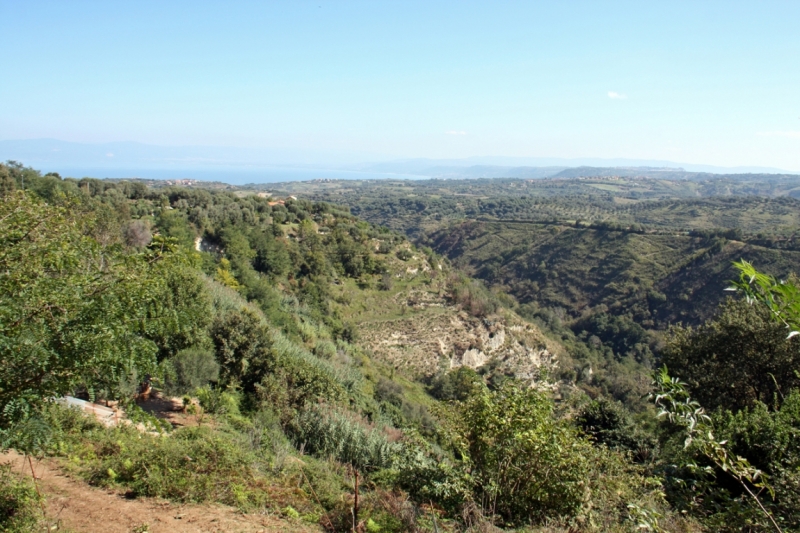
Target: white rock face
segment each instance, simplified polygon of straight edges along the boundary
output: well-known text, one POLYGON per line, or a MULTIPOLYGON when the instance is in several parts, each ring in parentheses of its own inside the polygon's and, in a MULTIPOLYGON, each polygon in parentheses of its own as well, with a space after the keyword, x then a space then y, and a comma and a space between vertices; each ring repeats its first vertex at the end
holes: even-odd
POLYGON ((506 336, 505 333, 505 329, 501 328, 493 334, 490 334, 488 339, 484 342, 484 346, 490 351, 498 349, 502 347, 505 343, 506 336))
POLYGON ((361 323, 362 339, 377 357, 397 368, 418 376, 431 376, 441 372, 443 364, 447 368, 469 367, 475 370, 494 360, 498 365, 498 370, 535 384, 544 375, 549 375, 557 363, 553 350, 559 351, 560 346, 546 339, 535 326, 510 313, 500 313, 486 317, 475 317, 448 304, 441 295, 420 289, 414 289, 397 295, 396 300, 408 309, 408 315, 361 323))
POLYGON ((489 358, 483 351, 473 348, 464 352, 460 358, 460 364, 456 364, 456 358, 451 359, 451 369, 460 366, 466 366, 474 369, 485 365, 489 358))

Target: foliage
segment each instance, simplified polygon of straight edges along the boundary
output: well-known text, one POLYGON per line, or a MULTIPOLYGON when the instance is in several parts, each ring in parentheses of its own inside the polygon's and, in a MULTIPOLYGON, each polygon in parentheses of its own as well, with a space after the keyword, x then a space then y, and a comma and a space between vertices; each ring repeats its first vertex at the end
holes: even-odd
POLYGON ((272 337, 266 326, 255 312, 245 308, 239 311, 235 311, 217 317, 210 329, 210 333, 220 370, 219 381, 224 386, 241 386, 244 391, 251 393, 255 390, 255 386, 266 374, 274 355, 271 350, 272 337))
POLYGON ((758 301, 766 305, 770 312, 789 329, 788 338, 800 334, 800 288, 796 282, 779 281, 773 276, 757 271, 754 266, 746 261, 733 263, 740 274, 738 281, 733 283, 733 289, 744 292, 747 302, 750 303, 758 301))
POLYGON ((456 443, 457 449, 467 457, 474 482, 474 497, 487 514, 499 516, 506 524, 521 524, 544 520, 548 517, 570 516, 579 512, 583 505, 591 446, 569 424, 554 419, 552 402, 542 393, 510 384, 494 392, 484 389, 478 391, 457 407, 460 438, 456 443))
POLYGON ((291 433, 297 445, 310 452, 322 457, 331 457, 340 462, 352 465, 362 472, 384 468, 390 465, 398 446, 390 442, 385 434, 375 427, 371 427, 363 421, 328 407, 319 405, 308 408, 299 414, 291 426, 291 433))
POLYGON ((592 314, 575 322, 572 326, 573 331, 581 332, 581 337, 590 342, 596 342, 595 338, 613 350, 615 356, 620 359, 627 356, 632 357, 641 363, 648 365, 653 362, 654 356, 650 346, 652 341, 645 329, 626 316, 616 316, 601 312, 592 314))
POLYGON ((166 311, 178 314, 183 310, 180 304, 172 305, 169 283, 160 276, 181 268, 169 255, 158 251, 138 256, 122 256, 114 248, 106 249, 88 235, 96 222, 91 215, 80 212, 77 206, 49 206, 21 192, 0 200, 0 385, 0 428, 27 415, 46 398, 61 395, 80 385, 93 389, 114 389, 122 378, 136 371, 143 373, 154 368, 156 352, 169 347, 158 345, 175 323, 166 311))
POLYGON ((259 471, 268 471, 272 458, 268 439, 252 439, 254 426, 250 426, 250 433, 235 430, 220 419, 215 430, 207 426, 176 429, 167 436, 144 433, 131 426, 112 428, 101 427, 89 420, 82 414, 71 409, 55 408, 49 411, 50 420, 60 433, 56 452, 70 456, 67 465, 94 485, 126 487, 132 496, 156 496, 183 502, 220 501, 246 510, 261 507, 267 504, 269 482, 259 471))
POLYGON ((458 401, 464 401, 479 388, 483 387, 483 379, 472 369, 466 366, 462 366, 455 369, 450 370, 434 378, 428 390, 434 398, 445 401, 457 400, 458 401))
MULTIPOLYGON (((198 273, 189 263, 190 259, 178 251, 165 260, 151 261, 147 269, 147 275, 154 280, 158 291, 157 296, 148 302, 147 313, 142 323, 143 336, 155 343, 159 350, 158 355, 160 360, 175 355, 181 350, 204 343, 207 338, 207 327, 211 321, 210 302, 204 283, 198 273)), ((153 241, 152 246, 158 246, 161 241, 157 236, 153 241)))
POLYGON ((736 410, 762 402, 768 405, 779 405, 785 392, 800 386, 800 376, 795 372, 800 366, 800 339, 787 337, 785 327, 772 319, 770 311, 765 306, 753 306, 744 301, 730 300, 720 307, 720 315, 699 328, 679 327, 672 329, 660 360, 675 374, 684 378, 693 394, 702 404, 712 408, 719 407, 736 410))
POLYGON ((619 402, 602 397, 590 402, 582 408, 576 419, 577 425, 593 438, 597 443, 602 444, 612 449, 623 450, 646 456, 655 446, 654 439, 648 435, 638 427, 625 407, 619 402))
POLYGON ((42 500, 32 483, 27 479, 13 472, 10 464, 0 464, 0 533, 21 533, 35 530, 43 518, 40 507, 42 500))
POLYGON ((472 501, 471 479, 468 473, 459 464, 437 454, 412 439, 401 448, 392 469, 379 472, 374 477, 376 483, 390 487, 398 487, 407 492, 415 502, 433 503, 445 510, 448 515, 457 517, 463 507, 472 501))
POLYGON ((215 281, 217 281, 221 284, 234 289, 238 289, 242 287, 231 271, 230 262, 228 259, 224 258, 220 261, 220 265, 217 269, 215 277, 215 281))
MULTIPOLYGON (((655 404, 659 409, 659 416, 664 416, 672 423, 684 429, 686 434, 685 447, 693 447, 698 453, 712 462, 714 466, 734 478, 749 497, 751 502, 763 515, 764 525, 771 526, 780 533, 781 529, 772 513, 765 506, 761 499, 767 495, 774 499, 774 491, 763 471, 755 467, 745 458, 732 453, 726 445, 727 441, 721 441, 714 436, 711 419, 700 404, 693 400, 680 380, 670 377, 665 366, 656 373, 654 383, 655 391, 651 396, 655 404)), ((710 467, 699 470, 706 474, 714 473, 710 467)), ((701 468, 689 463, 689 469, 695 470, 701 468)))
POLYGON ((797 472, 800 467, 800 391, 794 389, 781 404, 779 409, 769 409, 767 405, 760 403, 736 413, 721 411, 712 414, 712 422, 720 438, 727 441, 727 445, 732 452, 747 459, 751 464, 767 473, 770 477, 775 496, 774 501, 767 500, 765 504, 781 521, 781 525, 786 529, 799 528, 800 523, 800 477, 797 472))
POLYGON ((219 374, 219 365, 216 360, 213 352, 200 348, 188 348, 178 352, 175 356, 169 359, 170 371, 166 378, 165 388, 168 393, 177 396, 189 393, 197 388, 218 380, 219 374))
MULTIPOLYGON (((179 501, 222 501, 246 510, 269 510, 331 527, 351 528, 353 466, 360 472, 363 528, 388 531, 420 529, 431 513, 463 529, 488 524, 587 531, 693 531, 692 520, 679 517, 665 498, 712 529, 766 523, 748 497, 768 477, 776 499, 758 495, 768 513, 789 516, 797 511, 797 404, 793 373, 773 371, 794 364, 789 350, 747 364, 773 366, 772 384, 734 411, 684 413, 676 404, 693 406, 686 390, 665 389, 657 401, 680 415, 661 427, 658 447, 642 422, 648 414, 640 401, 659 345, 657 328, 674 319, 696 320, 716 290, 727 259, 750 241, 759 259, 772 257, 779 273, 792 263, 791 241, 780 244, 773 233, 759 238, 715 218, 711 211, 725 205, 767 220, 793 220, 794 200, 713 199, 643 202, 637 199, 660 195, 647 180, 620 182, 627 198, 617 203, 606 179, 540 184, 519 181, 388 184, 386 193, 357 184, 340 195, 347 200, 356 189, 370 192, 356 209, 416 235, 488 284, 457 272, 431 249, 415 248, 400 234, 368 224, 338 206, 302 199, 271 200, 246 191, 144 186, 141 182, 61 179, 15 165, 0 166, 1 228, 0 281, 0 332, 3 336, 0 400, 20 396, 10 388, 33 364, 54 371, 23 408, 13 404, 5 413, 3 441, 21 449, 67 455, 65 462, 92 482, 179 501), (505 375, 485 386, 481 375, 466 367, 440 373, 422 385, 373 357, 362 340, 374 335, 362 323, 410 311, 427 317, 453 309, 406 304, 420 288, 472 314, 489 327, 500 307, 515 309, 548 330, 558 347, 560 402, 505 375), (81 388, 92 396, 130 396, 137 376, 164 378, 165 392, 194 394, 178 429, 156 436, 128 427, 109 429, 41 400, 81 388), (683 222, 692 209, 699 213, 691 233, 663 220, 670 211, 683 222), (692 440, 688 449, 673 445, 687 426, 692 440), (482 219, 445 228, 449 220, 482 219), (408 191, 445 191, 440 198, 408 191), (585 195, 585 186, 604 193, 595 198, 585 195), (584 193, 566 198, 565 189, 584 193)), ((791 348, 782 323, 768 320, 770 313, 742 303, 741 316, 717 339, 719 347, 749 334, 755 347, 772 327, 791 348)), ((740 287, 774 306, 772 314, 789 323, 787 297, 768 299, 780 283, 766 278, 767 285, 740 287)), ((140 409, 127 408, 132 420, 140 420, 140 409)), ((727 374, 714 372, 720 388, 727 374)))
POLYGON ((461 276, 455 275, 449 281, 449 295, 452 302, 476 317, 483 317, 496 311, 499 305, 496 297, 490 293, 480 281, 476 280, 471 280, 461 276))

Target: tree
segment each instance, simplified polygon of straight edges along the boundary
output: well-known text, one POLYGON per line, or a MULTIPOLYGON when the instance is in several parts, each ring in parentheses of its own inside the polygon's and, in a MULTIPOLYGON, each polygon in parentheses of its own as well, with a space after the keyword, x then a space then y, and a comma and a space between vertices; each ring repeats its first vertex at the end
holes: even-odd
MULTIPOLYGON (((154 286, 159 297, 148 301, 142 328, 142 335, 157 344, 159 360, 171 357, 183 349, 200 344, 207 338, 206 329, 211 320, 211 302, 204 284, 197 271, 189 264, 189 260, 182 251, 175 250, 166 258, 151 263, 147 275, 154 280, 154 286)), ((153 242, 157 246, 160 240, 158 236, 153 242)))
POLYGON ((184 214, 171 208, 163 207, 157 217, 156 221, 156 225, 161 232, 166 236, 175 238, 183 246, 188 249, 193 247, 196 233, 184 214))
POLYGON ((220 369, 220 382, 224 385, 241 386, 245 392, 253 392, 255 386, 272 366, 273 354, 271 350, 272 336, 259 317, 252 310, 242 309, 217 318, 211 326, 211 335, 220 369))
POLYGON ((465 366, 461 366, 438 376, 433 380, 429 389, 430 394, 439 400, 448 401, 454 400, 461 401, 466 400, 475 390, 483 387, 483 379, 472 369, 465 366))
POLYGON ((672 373, 685 381, 694 397, 707 408, 723 408, 737 410, 754 405, 758 401, 774 406, 790 389, 800 387, 800 377, 796 372, 800 367, 800 338, 788 338, 785 325, 773 319, 773 314, 766 306, 752 305, 746 301, 730 299, 721 305, 719 315, 698 328, 684 327, 673 328, 662 356, 662 361, 672 373))
MULTIPOLYGON (((168 245, 144 254, 124 255, 117 246, 105 247, 90 237, 94 218, 70 205, 47 205, 21 190, 0 200, 0 429, 30 415, 45 400, 71 392, 80 385, 90 390, 116 390, 121 380, 133 374, 154 371, 159 345, 157 330, 168 332, 172 326, 163 325, 153 328, 153 322, 166 317, 159 312, 167 309, 169 283, 162 274, 174 264, 168 245)), ((182 319, 179 302, 166 320, 174 326, 182 319)))
POLYGON ((633 452, 641 452, 652 448, 655 442, 638 430, 630 414, 621 403, 603 397, 592 401, 581 410, 576 419, 578 425, 597 442, 613 449, 626 450, 633 452))
POLYGON ((276 276, 282 276, 288 272, 292 265, 285 245, 281 242, 266 233, 258 233, 253 240, 255 252, 254 268, 259 271, 268 274, 276 276))
POLYGON ((16 188, 16 184, 8 169, 5 165, 0 164, 0 197, 2 197, 12 193, 16 188))

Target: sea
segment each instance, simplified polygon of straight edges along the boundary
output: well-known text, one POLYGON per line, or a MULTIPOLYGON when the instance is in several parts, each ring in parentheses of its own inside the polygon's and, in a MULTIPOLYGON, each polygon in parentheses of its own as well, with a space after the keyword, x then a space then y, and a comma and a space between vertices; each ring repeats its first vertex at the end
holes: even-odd
POLYGON ((246 168, 239 167, 189 168, 178 169, 174 168, 102 168, 80 167, 60 167, 57 171, 61 177, 81 178, 85 177, 98 178, 131 179, 135 178, 165 180, 188 179, 211 182, 220 182, 234 185, 263 184, 296 181, 306 181, 327 179, 332 180, 359 180, 392 179, 414 180, 427 179, 427 176, 403 174, 320 168, 304 168, 278 166, 274 167, 246 168))

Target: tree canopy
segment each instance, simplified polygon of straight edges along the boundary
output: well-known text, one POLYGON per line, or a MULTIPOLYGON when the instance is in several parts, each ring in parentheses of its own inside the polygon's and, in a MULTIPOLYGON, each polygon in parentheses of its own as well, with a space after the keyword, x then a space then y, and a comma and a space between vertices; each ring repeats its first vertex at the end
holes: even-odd
POLYGON ((125 254, 118 245, 104 246, 91 235, 103 221, 77 203, 50 205, 20 190, 0 199, 0 425, 5 426, 26 416, 43 401, 85 385, 91 393, 102 389, 115 390, 124 378, 154 371, 158 354, 173 353, 190 344, 206 323, 208 301, 197 293, 198 276, 185 266, 180 255, 159 246, 139 254, 125 254))

